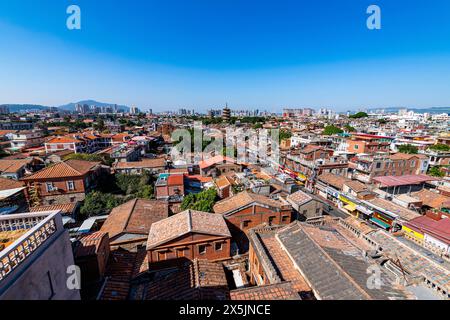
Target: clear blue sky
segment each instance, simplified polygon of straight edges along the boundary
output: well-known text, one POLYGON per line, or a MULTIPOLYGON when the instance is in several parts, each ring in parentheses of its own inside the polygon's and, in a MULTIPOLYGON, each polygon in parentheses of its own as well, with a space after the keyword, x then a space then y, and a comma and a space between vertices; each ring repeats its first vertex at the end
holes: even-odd
POLYGON ((279 111, 284 107, 331 107, 341 111, 363 107, 407 106, 411 107, 450 106, 450 0, 294 0, 290 1, 228 0, 139 1, 135 0, 16 0, 0 2, 0 103, 29 103, 56 105, 88 99, 138 106, 143 109, 165 110, 183 107, 204 110, 209 107, 221 107, 227 102, 234 109, 247 107, 279 111), (71 4, 80 5, 82 12, 82 31, 69 31, 66 27, 66 8, 71 4), (371 31, 366 28, 366 9, 371 4, 378 4, 382 10, 382 31, 371 31))

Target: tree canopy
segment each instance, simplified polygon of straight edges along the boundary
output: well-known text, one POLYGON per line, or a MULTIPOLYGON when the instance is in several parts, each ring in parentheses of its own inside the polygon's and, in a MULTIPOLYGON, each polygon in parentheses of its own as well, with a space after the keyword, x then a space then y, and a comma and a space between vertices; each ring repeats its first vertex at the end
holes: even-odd
POLYGON ((332 135, 336 134, 343 133, 343 130, 333 125, 329 125, 324 128, 323 135, 332 135))
POLYGON ((111 194, 99 192, 100 191, 94 191, 88 194, 87 194, 83 204, 80 210, 81 215, 86 218, 94 216, 104 215, 109 214, 112 209, 122 204, 123 200, 111 194))
POLYGON ((135 175, 117 174, 115 177, 115 182, 117 186, 124 195, 130 196, 134 196, 140 198, 152 199, 154 191, 152 178, 150 174, 145 172, 141 175, 135 175))
POLYGON ((349 118, 353 119, 357 119, 364 118, 368 117, 368 114, 365 112, 359 112, 355 114, 349 116, 349 118))
POLYGON ((409 154, 417 154, 418 152, 418 147, 408 144, 404 145, 400 145, 399 148, 398 146, 399 152, 409 154))
POLYGON ((279 135, 280 141, 284 141, 290 139, 292 136, 292 132, 286 129, 281 129, 279 135))
POLYGON ((213 208, 218 196, 216 189, 211 188, 201 192, 197 194, 189 194, 185 196, 181 205, 181 210, 188 210, 188 209, 206 212, 212 212, 213 208))
POLYGON ((445 172, 444 172, 438 167, 432 167, 429 171, 429 175, 435 177, 443 177, 445 176, 445 172))
POLYGON ((437 144, 432 146, 428 149, 430 149, 434 151, 443 151, 445 152, 450 151, 450 146, 445 144, 437 144))

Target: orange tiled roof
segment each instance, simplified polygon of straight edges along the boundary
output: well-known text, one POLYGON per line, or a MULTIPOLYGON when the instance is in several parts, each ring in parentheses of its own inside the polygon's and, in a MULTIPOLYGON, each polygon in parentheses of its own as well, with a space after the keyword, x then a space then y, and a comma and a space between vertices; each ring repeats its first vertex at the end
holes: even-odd
POLYGON ((199 167, 202 169, 204 169, 216 164, 229 163, 234 163, 236 162, 232 159, 228 157, 225 157, 221 155, 219 155, 203 161, 199 162, 199 167))
POLYGON ((43 212, 60 210, 62 215, 71 215, 74 211, 78 203, 76 202, 75 202, 73 203, 57 204, 53 205, 43 206, 39 206, 30 208, 30 212, 43 212))
POLYGON ((33 159, 19 159, 15 160, 0 160, 0 172, 9 173, 15 173, 21 169, 23 167, 27 165, 33 161, 33 159))
POLYGON ((433 192, 426 189, 416 192, 412 193, 413 197, 418 199, 425 205, 435 209, 441 209, 444 204, 449 201, 450 201, 450 197, 444 196, 444 195, 433 192))
POLYGON ((143 159, 139 161, 129 162, 118 162, 115 166, 115 168, 119 169, 136 168, 152 168, 165 167, 165 159, 163 158, 156 158, 154 159, 143 159))
POLYGON ((60 137, 55 137, 46 142, 47 144, 51 144, 72 143, 78 143, 82 142, 82 141, 72 136, 58 136, 60 137))
POLYGON ((223 216, 199 211, 187 210, 170 217, 152 224, 148 238, 147 249, 151 249, 169 241, 189 233, 202 233, 225 237, 232 237, 223 216))
POLYGON ((100 230, 108 233, 110 238, 113 238, 122 233, 148 234, 151 227, 156 222, 168 217, 168 203, 160 200, 133 199, 113 209, 100 230))
POLYGON ((23 182, 5 178, 0 177, 0 191, 12 189, 17 189, 23 187, 24 187, 25 184, 23 182))
POLYGON ((230 296, 231 300, 259 300, 257 301, 266 300, 301 300, 297 292, 295 291, 290 282, 281 282, 283 283, 272 284, 261 286, 252 287, 234 290, 230 291, 230 296))
POLYGON ((43 169, 23 179, 24 180, 48 179, 55 178, 74 177, 83 176, 95 167, 101 163, 99 162, 94 162, 79 160, 70 160, 58 163, 43 169))
POLYGON ((98 231, 90 234, 83 235, 78 239, 79 243, 75 245, 74 252, 74 257, 76 258, 80 257, 84 257, 96 254, 104 238, 108 238, 108 234, 103 232, 98 231))
POLYGON ((271 199, 265 196, 245 191, 236 195, 218 202, 215 205, 213 209, 215 213, 225 214, 251 204, 254 203, 258 203, 274 208, 281 208, 283 205, 283 203, 279 201, 271 199))

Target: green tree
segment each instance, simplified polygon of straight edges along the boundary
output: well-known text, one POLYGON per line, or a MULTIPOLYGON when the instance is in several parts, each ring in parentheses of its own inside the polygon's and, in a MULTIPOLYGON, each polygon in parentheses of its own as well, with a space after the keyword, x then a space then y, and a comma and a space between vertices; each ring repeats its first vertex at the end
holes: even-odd
POLYGON ((105 130, 106 128, 104 121, 101 117, 94 126, 95 129, 101 132, 105 130))
POLYGON ((279 137, 280 141, 282 141, 290 139, 292 136, 292 132, 286 129, 282 129, 281 131, 280 129, 279 137))
POLYGON ((336 134, 343 133, 343 130, 333 125, 329 125, 325 127, 323 133, 321 134, 326 135, 332 135, 336 134))
POLYGON ((429 175, 435 177, 443 177, 445 176, 445 172, 444 172, 438 167, 431 167, 429 171, 429 175))
POLYGON ((445 144, 437 144, 432 146, 428 149, 430 149, 434 151, 441 151, 446 152, 450 151, 450 146, 445 144))
POLYGON ((344 126, 344 129, 348 132, 356 132, 357 130, 353 127, 350 125, 348 124, 344 126))
POLYGON ((115 177, 115 182, 117 186, 124 195, 129 195, 141 198, 145 198, 149 199, 149 198, 153 197, 153 193, 154 189, 152 184, 153 180, 152 176, 147 172, 145 172, 141 175, 135 175, 117 174, 115 177))
POLYGON ((82 206, 81 205, 80 213, 83 217, 87 218, 89 217, 102 215, 109 214, 112 209, 122 204, 122 200, 114 195, 97 191, 93 191, 87 195, 82 206))
POLYGON ((359 112, 353 115, 350 115, 349 118, 354 119, 367 118, 368 116, 368 114, 364 112, 359 112))
POLYGON ((216 189, 211 188, 201 192, 197 194, 190 194, 184 197, 181 207, 182 210, 188 210, 188 209, 207 212, 213 212, 213 207, 217 199, 218 195, 216 189))
POLYGON ((399 152, 409 154, 417 154, 418 152, 418 148, 415 146, 408 144, 404 145, 400 145, 399 148, 398 146, 399 152))

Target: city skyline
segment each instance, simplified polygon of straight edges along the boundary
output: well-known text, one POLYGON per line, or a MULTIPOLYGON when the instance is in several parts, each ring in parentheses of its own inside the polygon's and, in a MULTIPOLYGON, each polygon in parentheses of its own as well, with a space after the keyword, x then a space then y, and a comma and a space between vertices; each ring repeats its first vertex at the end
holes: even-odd
POLYGON ((2 31, 0 73, 1 103, 21 103, 57 106, 86 99, 110 102, 156 112, 186 108, 204 112, 213 107, 221 107, 227 102, 234 109, 248 108, 279 112, 286 107, 332 108, 338 112, 368 108, 406 107, 419 108, 450 105, 450 45, 448 41, 450 28, 445 22, 445 13, 450 11, 450 3, 436 0, 431 10, 424 1, 417 1, 414 6, 403 0, 392 3, 381 0, 377 2, 382 11, 382 30, 368 30, 366 25, 368 1, 348 1, 344 3, 285 1, 276 5, 250 1, 245 3, 232 1, 211 3, 202 1, 195 3, 176 2, 170 5, 153 1, 125 7, 125 2, 75 1, 81 8, 82 30, 68 30, 66 26, 68 0, 57 4, 51 1, 0 4, 0 27, 2 31))

